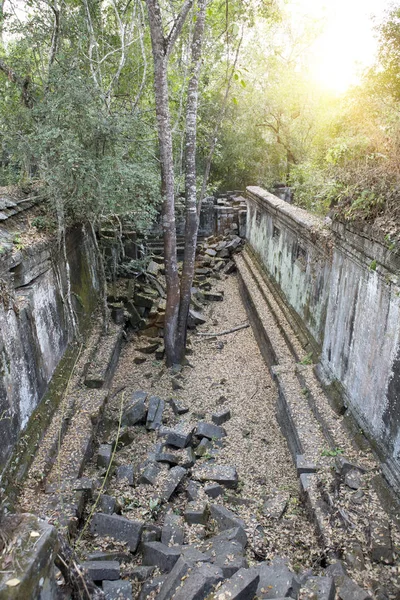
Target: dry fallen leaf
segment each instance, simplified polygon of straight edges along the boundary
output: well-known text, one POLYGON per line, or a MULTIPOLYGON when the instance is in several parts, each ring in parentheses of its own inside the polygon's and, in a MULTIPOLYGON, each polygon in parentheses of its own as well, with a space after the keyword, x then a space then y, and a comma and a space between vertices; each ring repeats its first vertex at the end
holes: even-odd
POLYGON ((8 580, 6 583, 7 586, 11 587, 15 587, 20 584, 20 580, 16 578, 15 578, 8 580))
POLYGON ((40 537, 40 533, 36 531, 31 531, 30 536, 30 537, 34 537, 35 538, 40 537))

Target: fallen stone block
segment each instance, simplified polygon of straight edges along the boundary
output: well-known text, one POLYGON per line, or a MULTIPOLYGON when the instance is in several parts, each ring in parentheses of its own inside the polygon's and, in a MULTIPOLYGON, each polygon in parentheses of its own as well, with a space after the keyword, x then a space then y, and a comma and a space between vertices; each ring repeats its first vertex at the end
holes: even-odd
POLYGON ((196 461, 196 457, 194 452, 192 448, 190 447, 189 447, 183 450, 184 454, 181 461, 181 466, 186 469, 193 467, 196 461))
POLYGON ((174 596, 174 600, 198 600, 207 598, 217 584, 223 580, 223 574, 221 570, 214 565, 207 563, 202 563, 201 565, 193 568, 190 572, 188 576, 183 582, 181 586, 177 588, 174 596))
POLYGON ((215 498, 219 496, 224 494, 224 489, 218 484, 209 484, 204 487, 204 490, 205 494, 212 498, 215 498))
POLYGON ((216 302, 223 301, 224 297, 224 296, 223 292, 204 292, 204 297, 206 301, 216 302))
POLYGON ((148 410, 147 417, 146 425, 147 429, 151 430, 155 430, 162 425, 162 417, 165 404, 163 400, 156 396, 151 396, 149 400, 148 410))
POLYGON ((200 524, 204 525, 207 523, 209 511, 208 510, 208 504, 204 503, 195 502, 188 503, 185 510, 184 517, 187 523, 192 525, 195 524, 200 524))
POLYGON ((210 509, 211 517, 216 521, 218 526, 220 530, 234 529, 240 527, 245 530, 246 525, 244 521, 240 518, 233 512, 221 505, 215 504, 211 504, 210 509))
POLYGON ((110 580, 108 581, 118 580, 120 576, 120 566, 118 561, 87 561, 81 564, 82 566, 87 572, 93 581, 97 581, 110 580))
POLYGON ((193 329, 197 327, 198 325, 205 324, 206 322, 206 318, 199 312, 195 310, 191 309, 189 310, 188 319, 188 327, 189 329, 193 329))
POLYGON ((117 450, 120 450, 125 447, 130 445, 134 440, 135 436, 134 432, 127 427, 122 427, 118 439, 117 446, 117 450))
POLYGON ((217 412, 212 415, 212 419, 213 423, 219 426, 231 419, 231 414, 230 409, 225 409, 225 410, 217 412))
POLYGON ((168 502, 170 498, 176 489, 187 473, 186 469, 179 466, 171 468, 167 475, 166 480, 162 488, 161 493, 161 498, 164 502, 168 502))
POLYGON ((142 582, 143 582, 150 578, 155 570, 155 567, 149 566, 137 566, 131 570, 130 571, 130 578, 137 581, 142 582))
POLYGON ((151 542, 147 543, 144 543, 142 548, 143 558, 143 566, 155 566, 159 568, 161 572, 170 572, 179 558, 181 553, 181 549, 176 547, 170 547, 160 542, 151 542))
POLYGON ((235 467, 224 465, 203 465, 199 466, 195 465, 192 472, 192 479, 200 481, 213 481, 225 485, 226 487, 233 488, 237 487, 238 481, 238 475, 235 467))
POLYGON ((204 437, 197 446, 194 451, 196 456, 201 457, 205 455, 210 452, 212 448, 212 444, 210 440, 209 439, 204 437))
POLYGON ((198 498, 200 489, 200 484, 197 483, 191 480, 188 483, 186 491, 187 496, 189 501, 194 501, 198 498))
POLYGON ((174 466, 178 465, 180 461, 178 456, 168 452, 160 452, 155 454, 155 461, 157 462, 169 464, 169 465, 174 466))
POLYGON ((149 342, 147 343, 145 342, 137 348, 138 351, 145 354, 151 354, 155 352, 159 347, 161 343, 161 341, 157 341, 153 342, 149 342))
POLYGON ((186 546, 182 546, 181 551, 183 558, 189 562, 193 563, 211 562, 211 557, 206 554, 198 550, 192 545, 188 545, 186 546))
POLYGON ((119 563, 124 562, 128 562, 132 559, 132 555, 128 552, 108 551, 98 551, 90 553, 86 556, 86 561, 118 561, 119 563))
POLYGON ((348 472, 352 470, 356 470, 362 473, 366 473, 367 469, 359 465, 357 465, 349 461, 343 456, 338 456, 335 461, 336 463, 336 468, 339 474, 344 478, 348 472))
MULTIPOLYGON (((224 269, 223 268, 223 273, 226 275, 232 274, 232 273, 236 272, 236 264, 232 261, 228 261, 224 269)), ((227 255, 223 256, 220 253, 221 258, 228 258, 230 254, 229 251, 230 250, 224 250, 226 254, 227 255)))
POLYGON ((351 489, 356 490, 360 489, 362 486, 362 476, 360 472, 355 469, 352 469, 346 473, 344 480, 345 484, 351 489))
POLYGON ((182 581, 186 576, 188 572, 192 569, 193 563, 190 561, 186 560, 182 557, 180 557, 166 577, 159 592, 157 596, 157 600, 172 600, 174 596, 176 589, 181 585, 182 581))
POLYGON ((171 512, 166 515, 164 522, 164 526, 162 528, 161 538, 161 542, 166 545, 182 545, 184 541, 184 537, 183 518, 171 512))
POLYGON ((218 440, 226 436, 226 432, 224 428, 214 424, 200 421, 197 425, 196 431, 196 435, 201 438, 207 438, 211 440, 218 440))
POLYGON ((300 595, 304 594, 305 598, 309 598, 313 593, 315 600, 335 600, 335 587, 334 580, 330 577, 313 577, 308 578, 306 582, 302 586, 300 591, 300 595))
POLYGON ((173 447, 180 448, 184 448, 190 445, 192 438, 193 426, 183 421, 179 423, 173 428, 164 428, 161 434, 164 439, 166 444, 173 447))
POLYGON ((313 463, 308 462, 303 455, 297 455, 296 458, 296 467, 298 478, 301 474, 306 473, 315 473, 317 470, 316 465, 313 463))
POLYGON ((263 503, 262 513, 267 517, 276 520, 280 520, 286 511, 290 497, 289 493, 280 493, 263 503))
POLYGON ((97 458, 97 467, 107 469, 111 461, 112 453, 112 446, 108 444, 101 444, 98 451, 97 458))
POLYGON ((145 525, 142 532, 141 538, 141 542, 143 543, 150 542, 161 541, 162 530, 160 526, 154 525, 145 525))
POLYGON ((390 528, 389 522, 386 519, 378 518, 371 521, 370 526, 371 552, 371 558, 374 562, 378 562, 390 565, 394 563, 393 550, 390 528))
POLYGON ((157 598, 157 595, 163 585, 166 578, 165 574, 153 578, 143 584, 140 595, 138 600, 147 600, 152 596, 157 598))
POLYGON ((249 600, 255 596, 259 580, 259 574, 257 568, 245 569, 243 568, 238 571, 218 589, 214 596, 214 600, 225 600, 229 597, 229 600, 249 600))
POLYGON ((105 597, 106 600, 132 600, 132 585, 129 581, 121 580, 116 581, 103 581, 103 584, 102 584, 105 597))
POLYGON ((153 485, 155 485, 156 481, 162 470, 160 466, 155 462, 150 462, 145 468, 139 478, 139 483, 153 485))
POLYGON ((91 532, 100 536, 108 536, 122 542, 126 542, 131 552, 135 552, 139 543, 143 527, 143 523, 140 521, 132 521, 121 516, 115 515, 107 515, 100 513, 96 513, 93 517, 90 526, 91 532))
POLYGON ((178 400, 171 398, 169 401, 171 407, 175 415, 180 415, 185 414, 189 412, 189 408, 181 404, 178 400))
POLYGON ((325 571, 326 575, 333 578, 335 585, 337 594, 341 600, 371 600, 371 596, 368 592, 364 590, 348 577, 345 569, 340 560, 326 568, 325 571))
POLYGON ((128 485, 133 486, 134 484, 134 469, 133 465, 122 465, 117 468, 116 473, 116 477, 118 481, 125 480, 127 480, 128 484, 128 485))
POLYGON ((257 590, 257 596, 262 600, 271 598, 286 597, 297 598, 300 587, 299 583, 295 576, 289 569, 283 560, 277 559, 270 563, 264 562, 257 566, 260 578, 257 590))
POLYGON ((117 512, 116 507, 117 509, 117 503, 116 498, 105 494, 102 494, 100 498, 99 504, 99 508, 100 508, 102 513, 111 515, 115 512, 117 512))
POLYGON ((137 391, 132 395, 131 399, 124 410, 122 418, 122 425, 131 426, 136 424, 145 422, 147 410, 145 405, 145 401, 147 397, 147 393, 143 391, 137 391))
POLYGON ((241 549, 242 552, 247 543, 247 535, 245 531, 242 527, 235 527, 235 528, 223 531, 219 534, 208 539, 204 544, 202 549, 204 552, 212 550, 217 553, 222 546, 220 545, 224 542, 231 542, 237 544, 241 549))

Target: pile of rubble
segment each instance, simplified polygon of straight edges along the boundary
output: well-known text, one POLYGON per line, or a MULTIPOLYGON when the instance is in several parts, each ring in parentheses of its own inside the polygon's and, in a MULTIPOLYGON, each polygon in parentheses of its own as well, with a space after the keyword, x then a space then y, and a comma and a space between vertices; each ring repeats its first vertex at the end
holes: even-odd
MULTIPOLYGON (((127 321, 135 330, 139 329, 143 342, 142 352, 149 354, 155 352, 157 359, 162 359, 164 355, 164 348, 162 340, 166 306, 166 292, 165 273, 162 256, 152 256, 145 269, 138 270, 136 262, 121 263, 120 272, 124 276, 117 283, 118 288, 108 295, 108 302, 114 321, 119 324, 127 321)), ((188 323, 188 327, 192 329, 206 321, 202 313, 205 306, 211 301, 219 301, 223 299, 223 292, 211 293, 211 279, 217 280, 234 272, 236 268, 232 258, 235 253, 240 252, 245 241, 235 233, 237 226, 232 224, 232 229, 226 230, 223 236, 216 236, 210 237, 198 244, 192 291, 191 305, 188 323)))
MULTIPOLYGON (((167 402, 140 389, 132 394, 123 411, 118 436, 100 446, 96 459, 98 474, 86 482, 93 502, 87 542, 98 549, 87 553, 83 565, 89 575, 103 590, 107 600, 123 599, 192 600, 239 600, 292 598, 322 600, 367 600, 370 596, 349 578, 342 563, 338 560, 317 576, 310 570, 294 573, 283 558, 266 561, 259 558, 254 550, 254 540, 257 534, 256 516, 248 523, 221 503, 229 494, 244 502, 237 493, 240 483, 235 466, 218 463, 218 451, 223 446, 227 433, 223 426, 231 417, 229 407, 211 414, 211 420, 197 420, 198 414, 190 414, 188 408, 171 399, 167 402), (154 444, 140 464, 133 464, 130 452, 120 452, 137 442, 139 432, 157 436, 154 444), (142 506, 149 504, 148 518, 144 520, 142 506), (113 474, 105 484, 104 476, 106 471, 113 474), (127 513, 125 509, 127 501, 131 502, 127 513), (138 508, 136 513, 132 506, 136 501, 138 508)), ((278 499, 264 508, 276 519, 281 518, 286 508, 278 499)))

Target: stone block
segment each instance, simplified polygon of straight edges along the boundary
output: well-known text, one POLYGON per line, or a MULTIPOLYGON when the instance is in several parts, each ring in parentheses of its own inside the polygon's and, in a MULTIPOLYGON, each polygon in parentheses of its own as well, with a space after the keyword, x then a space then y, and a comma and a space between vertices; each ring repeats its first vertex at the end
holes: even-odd
POLYGON ((155 570, 155 567, 149 566, 137 566, 130 571, 130 577, 135 580, 141 582, 143 582, 150 578, 155 570))
POLYGON ((206 318, 199 312, 195 310, 191 309, 189 310, 188 319, 188 327, 189 329, 193 329, 198 325, 200 325, 206 323, 206 318))
POLYGON ((187 448, 183 450, 183 454, 181 462, 181 466, 186 469, 193 467, 196 461, 196 457, 194 452, 192 448, 190 447, 187 448))
POLYGON ((194 501, 198 498, 201 487, 200 484, 197 483, 191 480, 189 480, 186 491, 187 496, 189 501, 194 501))
POLYGON ((155 461, 157 462, 164 463, 168 464, 172 466, 176 466, 178 465, 180 461, 179 456, 169 452, 159 452, 155 454, 155 461))
POLYGON ((97 467, 107 469, 111 461, 112 453, 112 446, 108 444, 101 444, 98 451, 97 458, 97 467))
POLYGON ((219 534, 208 539, 204 544, 202 550, 205 552, 210 550, 218 554, 219 549, 223 546, 220 545, 225 542, 231 542, 237 544, 241 549, 242 552, 247 543, 247 535, 245 531, 242 527, 235 527, 235 528, 223 531, 219 534))
POLYGON ((122 425, 132 426, 138 423, 145 423, 147 410, 145 405, 145 401, 147 397, 147 393, 143 391, 136 391, 132 396, 129 402, 125 408, 123 413, 122 420, 122 425))
POLYGON ((103 581, 103 591, 105 596, 105 600, 132 600, 132 585, 129 581, 121 580, 116 581, 103 581))
POLYGON ((134 484, 134 469, 133 465, 122 465, 117 468, 116 472, 116 476, 118 481, 125 480, 127 480, 128 485, 133 486, 134 484))
POLYGON ((143 522, 139 521, 133 521, 117 515, 107 515, 100 513, 96 513, 93 517, 90 526, 91 532, 100 536, 109 536, 119 541, 127 543, 131 552, 135 552, 140 540, 143 527, 143 522))
POLYGON ((243 568, 238 571, 218 589, 214 596, 214 600, 225 600, 229 597, 229 600, 247 600, 251 599, 255 596, 259 580, 259 574, 257 568, 247 569, 243 568))
POLYGON ((168 502, 170 498, 176 489, 187 473, 186 469, 179 466, 177 466, 170 469, 168 473, 160 494, 161 498, 164 502, 168 502))
POLYGON ((214 565, 207 563, 202 563, 201 565, 192 568, 188 576, 177 590, 173 598, 175 600, 195 600, 204 599, 208 597, 218 583, 224 579, 222 571, 214 565))
POLYGON ((182 557, 180 557, 166 577, 160 590, 157 596, 157 600, 173 600, 176 589, 181 585, 182 581, 186 576, 191 569, 194 564, 190 561, 186 560, 182 557))
POLYGON ((148 524, 144 526, 141 537, 141 541, 142 543, 149 542, 161 541, 162 531, 161 527, 154 525, 152 525, 148 524))
POLYGON ((209 484, 204 487, 204 490, 205 494, 212 498, 215 498, 219 496, 224 494, 224 489, 218 484, 209 484))
POLYGON ((377 518, 371 521, 370 526, 371 552, 371 558, 374 562, 378 562, 391 565, 394 564, 393 549, 390 528, 389 522, 385 519, 381 518, 377 518))
POLYGON ((163 400, 156 396, 151 396, 149 399, 148 411, 146 425, 147 429, 151 430, 155 430, 159 428, 162 424, 162 417, 164 409, 165 404, 163 400))
POLYGON ((153 485, 155 485, 156 481, 162 470, 160 466, 155 462, 149 462, 144 469, 142 473, 139 478, 139 483, 153 485))
POLYGON ((212 415, 212 419, 213 423, 219 426, 231 419, 231 414, 230 409, 227 408, 212 415))
POLYGON ((263 514, 267 517, 276 520, 280 520, 286 511, 290 497, 289 493, 278 493, 272 498, 264 502, 262 510, 263 514))
POLYGON ((371 600, 371 595, 360 587, 352 580, 347 575, 347 573, 341 561, 338 561, 327 568, 325 570, 326 575, 333 578, 335 585, 337 594, 340 600, 371 600))
POLYGON ((175 399, 171 398, 169 401, 171 407, 175 415, 180 415, 185 414, 189 412, 189 408, 181 404, 181 402, 175 399))
POLYGON ((220 530, 234 529, 240 527, 245 530, 246 525, 244 521, 235 514, 235 513, 221 505, 215 504, 211 504, 210 507, 211 517, 216 521, 218 526, 220 530))
POLYGON ((211 557, 206 554, 198 550, 192 545, 188 545, 186 546, 182 546, 181 550, 182 556, 184 559, 192 563, 211 562, 211 557))
POLYGON ((192 479, 200 481, 213 481, 224 485, 230 488, 236 488, 238 483, 238 475, 235 467, 224 465, 205 465, 197 466, 197 465, 193 468, 192 475, 192 479))
POLYGON ((207 523, 209 511, 208 510, 208 505, 205 503, 200 503, 197 501, 188 503, 185 510, 184 517, 187 523, 192 525, 195 524, 200 524, 204 525, 207 523))
POLYGON ((304 593, 305 597, 310 597, 313 593, 315 600, 335 600, 335 586, 333 578, 329 577, 317 577, 313 576, 313 577, 308 578, 306 582, 302 585, 300 593, 304 593))
POLYGON ((180 422, 173 428, 168 429, 166 428, 163 430, 162 435, 167 445, 178 448, 184 448, 190 445, 192 438, 193 426, 185 422, 180 422))
POLYGON ((102 494, 100 498, 99 504, 99 508, 100 508, 102 513, 112 515, 115 511, 116 513, 117 503, 116 498, 108 495, 106 494, 102 494))
POLYGON ((199 421, 197 425, 196 431, 196 435, 201 438, 207 438, 211 440, 217 440, 222 438, 226 436, 226 432, 225 429, 219 426, 212 423, 208 423, 203 421, 199 421))
POLYGON ((108 561, 87 561, 81 564, 82 566, 87 572, 93 581, 97 581, 110 580, 108 581, 118 580, 120 576, 120 567, 119 562, 110 560, 108 561))
POLYGON ((205 455, 210 452, 212 448, 212 444, 210 440, 207 438, 202 438, 202 439, 195 449, 194 451, 196 456, 201 457, 205 455))
POLYGON ((184 541, 184 535, 183 518, 171 512, 166 515, 164 522, 164 526, 162 528, 161 538, 161 542, 166 545, 182 545, 184 541))
POLYGON ((317 470, 316 465, 313 463, 308 462, 303 455, 298 454, 297 456, 296 454, 296 467, 298 478, 301 474, 306 473, 315 473, 317 470))
POLYGON ((257 566, 260 577, 257 591, 257 595, 261 600, 280 597, 286 597, 297 598, 300 587, 300 585, 295 576, 289 569, 284 561, 279 559, 276 559, 270 563, 264 562, 257 566))
POLYGON ((166 578, 165 574, 153 578, 143 584, 138 600, 148 600, 150 597, 155 598, 158 593, 162 587, 166 578))
POLYGON ((149 542, 143 544, 142 550, 143 558, 143 566, 155 566, 159 568, 161 572, 170 572, 179 558, 181 553, 181 549, 176 547, 170 547, 160 542, 149 542))

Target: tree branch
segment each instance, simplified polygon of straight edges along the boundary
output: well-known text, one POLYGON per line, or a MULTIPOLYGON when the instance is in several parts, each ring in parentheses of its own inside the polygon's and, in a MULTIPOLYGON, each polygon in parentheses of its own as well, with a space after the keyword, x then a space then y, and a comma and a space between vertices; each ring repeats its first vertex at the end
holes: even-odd
POLYGON ((194 0, 185 0, 185 1, 174 23, 168 36, 165 40, 165 48, 167 57, 171 52, 176 41, 181 32, 186 19, 189 12, 193 5, 194 0))
POLYGON ((23 104, 28 108, 32 108, 34 104, 34 100, 29 88, 30 88, 31 80, 29 76, 22 78, 10 67, 0 58, 0 71, 6 74, 9 80, 19 87, 21 89, 23 104))

